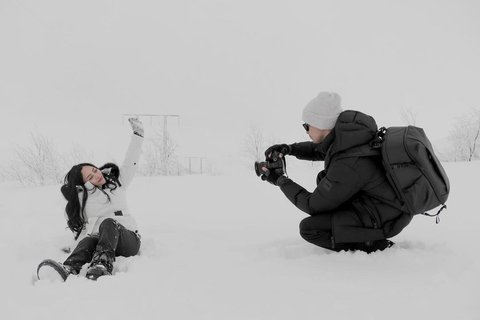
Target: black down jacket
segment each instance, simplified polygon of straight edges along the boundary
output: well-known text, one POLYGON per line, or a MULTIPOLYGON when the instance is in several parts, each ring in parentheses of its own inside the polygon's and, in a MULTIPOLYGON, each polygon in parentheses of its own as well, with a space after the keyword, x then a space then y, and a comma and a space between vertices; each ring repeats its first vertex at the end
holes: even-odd
POLYGON ((357 111, 348 110, 341 113, 332 132, 328 135, 322 143, 302 142, 291 145, 291 154, 299 159, 325 161, 325 168, 318 176, 316 189, 311 193, 290 179, 280 179, 279 184, 282 191, 293 204, 303 211, 310 215, 317 215, 327 213, 332 213, 332 235, 336 243, 372 241, 396 236, 413 218, 407 213, 402 212, 400 203, 393 189, 387 180, 380 156, 354 156, 374 138, 377 128, 376 122, 372 117, 357 111))

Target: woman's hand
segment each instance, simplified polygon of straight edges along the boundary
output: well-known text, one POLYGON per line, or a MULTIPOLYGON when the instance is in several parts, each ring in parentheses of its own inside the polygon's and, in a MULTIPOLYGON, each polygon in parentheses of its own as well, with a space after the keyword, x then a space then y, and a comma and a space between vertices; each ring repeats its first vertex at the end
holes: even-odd
POLYGON ((129 121, 131 126, 134 133, 135 134, 139 136, 144 137, 144 132, 143 123, 137 118, 129 118, 128 121, 129 121))

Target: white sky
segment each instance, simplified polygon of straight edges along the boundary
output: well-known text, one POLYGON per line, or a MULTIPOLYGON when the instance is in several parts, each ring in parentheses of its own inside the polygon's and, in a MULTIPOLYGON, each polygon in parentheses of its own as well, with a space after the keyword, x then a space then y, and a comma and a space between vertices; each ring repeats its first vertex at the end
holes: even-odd
POLYGON ((25 143, 32 129, 50 136, 61 146, 77 143, 94 152, 101 160, 125 150, 128 130, 122 120, 122 113, 180 114, 180 127, 175 120, 169 120, 169 127, 176 128, 183 154, 220 157, 243 149, 242 143, 250 123, 260 125, 268 135, 285 142, 306 140, 300 117, 303 106, 321 90, 333 90, 340 94, 346 107, 368 113, 375 117, 379 125, 403 125, 399 112, 402 107, 414 108, 418 113, 418 125, 424 127, 433 140, 445 137, 454 117, 468 112, 469 108, 479 108, 480 46, 480 1, 354 1, 273 1, 249 0, 235 1, 209 0, 204 1, 46 0, 0 0, 0 107, 2 118, 0 147, 2 160, 7 157, 12 145, 25 143))

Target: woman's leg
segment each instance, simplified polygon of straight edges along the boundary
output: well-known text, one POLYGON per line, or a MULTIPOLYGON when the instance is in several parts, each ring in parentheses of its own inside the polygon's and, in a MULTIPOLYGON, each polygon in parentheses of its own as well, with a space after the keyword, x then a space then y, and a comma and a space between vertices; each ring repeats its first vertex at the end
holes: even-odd
POLYGON ((139 251, 141 245, 140 236, 137 232, 130 231, 121 226, 120 234, 118 243, 116 251, 116 256, 122 256, 127 257, 137 255, 139 251))
POLYGON ((136 233, 128 230, 115 220, 109 217, 102 222, 99 228, 99 239, 89 267, 86 274, 87 278, 94 280, 98 279, 98 277, 106 275, 111 275, 113 270, 113 263, 115 260, 115 256, 132 256, 138 253, 140 246, 140 240, 136 233))
POLYGON ((67 259, 64 261, 63 265, 70 267, 72 269, 78 274, 84 264, 90 262, 98 242, 98 237, 87 236, 79 242, 77 246, 67 259))
POLYGON ((140 246, 140 241, 139 237, 135 232, 128 230, 114 219, 108 218, 101 223, 99 230, 99 239, 96 248, 96 252, 104 252, 111 257, 118 256, 124 256, 126 257, 135 255, 138 253, 140 246))

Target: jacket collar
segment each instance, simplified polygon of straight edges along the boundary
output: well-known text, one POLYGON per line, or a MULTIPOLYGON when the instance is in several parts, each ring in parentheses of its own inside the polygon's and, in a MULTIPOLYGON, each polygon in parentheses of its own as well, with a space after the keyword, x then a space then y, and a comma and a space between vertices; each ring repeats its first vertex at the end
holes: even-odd
POLYGON ((377 125, 374 119, 370 116, 358 111, 348 110, 341 113, 338 118, 334 128, 330 134, 326 138, 322 144, 322 148, 325 152, 325 167, 327 168, 331 159, 338 153, 343 153, 353 148, 367 144, 374 138, 377 131, 377 125))

